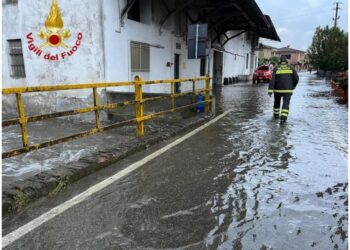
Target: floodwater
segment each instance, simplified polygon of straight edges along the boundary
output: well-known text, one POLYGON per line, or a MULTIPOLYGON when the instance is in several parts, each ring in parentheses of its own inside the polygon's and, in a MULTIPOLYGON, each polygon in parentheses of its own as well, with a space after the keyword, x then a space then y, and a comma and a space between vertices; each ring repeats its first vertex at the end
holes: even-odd
MULTIPOLYGON (((14 157, 3 159, 2 164, 2 176, 3 184, 10 184, 15 181, 24 179, 32 176, 40 172, 51 169, 58 166, 64 166, 91 154, 93 152, 107 149, 112 146, 115 147, 131 139, 135 133, 135 128, 129 127, 125 127, 117 130, 115 129, 103 133, 56 145, 24 154, 14 157)), ((87 121, 83 122, 76 120, 68 120, 59 118, 45 121, 30 123, 28 127, 28 136, 30 144, 41 143, 49 141, 58 138, 90 130, 95 128, 95 123, 87 121)), ((19 126, 3 127, 2 136, 2 148, 3 152, 17 149, 22 147, 22 139, 19 126)))
MULTIPOLYGON (((348 179, 347 175, 348 141, 348 107, 338 104, 335 97, 331 95, 330 87, 325 81, 303 72, 300 76, 300 83, 293 95, 287 124, 282 126, 272 118, 272 98, 268 97, 266 84, 253 85, 245 83, 225 86, 216 90, 215 110, 234 109, 226 117, 158 157, 123 179, 113 184, 9 245, 6 249, 281 249, 348 249, 348 179)), ((147 151, 134 158, 141 159, 151 152, 147 151)))

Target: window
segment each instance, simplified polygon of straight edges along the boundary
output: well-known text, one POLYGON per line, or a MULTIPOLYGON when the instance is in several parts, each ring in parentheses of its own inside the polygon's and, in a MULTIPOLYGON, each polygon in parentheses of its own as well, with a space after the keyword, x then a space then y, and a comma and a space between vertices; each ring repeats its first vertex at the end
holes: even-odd
POLYGON ((291 55, 289 54, 285 55, 284 55, 287 59, 291 59, 291 55))
POLYGON ((206 58, 201 58, 200 61, 200 76, 204 76, 205 74, 205 68, 206 62, 206 58))
POLYGON ((246 69, 248 69, 249 65, 249 53, 247 53, 246 56, 246 69))
POLYGON ((269 70, 269 66, 262 66, 258 67, 258 70, 268 71, 269 70))
POLYGON ((140 43, 133 42, 132 41, 130 45, 131 51, 131 72, 149 72, 150 70, 150 49, 149 45, 140 43))
POLYGON ((21 40, 20 39, 16 39, 14 40, 8 40, 9 46, 10 63, 11 67, 11 76, 14 77, 25 77, 25 71, 23 55, 22 48, 21 40))
POLYGON ((4 2, 4 4, 17 4, 18 2, 18 0, 6 0, 2 2, 4 2))

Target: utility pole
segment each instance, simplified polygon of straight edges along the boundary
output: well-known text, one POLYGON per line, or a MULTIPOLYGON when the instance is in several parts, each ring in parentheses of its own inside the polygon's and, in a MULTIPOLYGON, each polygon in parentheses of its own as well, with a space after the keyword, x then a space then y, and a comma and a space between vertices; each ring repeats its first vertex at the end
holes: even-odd
POLYGON ((333 3, 337 6, 336 7, 332 9, 335 10, 335 17, 333 18, 334 24, 334 28, 337 27, 337 20, 341 19, 340 18, 338 15, 338 10, 342 9, 338 6, 342 3, 340 2, 335 2, 337 3, 333 3))

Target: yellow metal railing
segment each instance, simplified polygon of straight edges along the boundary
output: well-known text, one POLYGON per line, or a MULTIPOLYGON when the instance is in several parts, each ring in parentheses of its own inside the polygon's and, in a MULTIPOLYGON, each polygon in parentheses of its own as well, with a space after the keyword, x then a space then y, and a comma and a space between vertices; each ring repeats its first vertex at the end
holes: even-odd
POLYGON ((205 100, 201 103, 205 103, 205 111, 209 113, 210 107, 210 78, 207 74, 205 77, 148 81, 144 81, 138 76, 135 77, 133 82, 98 83, 90 84, 61 85, 43 86, 15 88, 6 88, 1 91, 3 95, 15 94, 17 102, 18 118, 2 121, 3 127, 19 124, 21 129, 23 147, 2 153, 2 158, 9 158, 24 153, 61 143, 95 134, 115 128, 131 124, 135 122, 137 127, 137 136, 140 137, 144 136, 144 121, 149 120, 157 116, 187 108, 199 104, 195 102, 195 95, 204 90, 205 94, 205 100), (23 103, 22 94, 36 92, 59 91, 63 90, 84 89, 92 88, 94 101, 94 106, 78 109, 52 113, 28 117, 26 117, 23 103), (90 130, 38 144, 29 145, 28 137, 27 124, 30 122, 40 121, 55 118, 73 115, 81 114, 94 111, 96 127, 90 130), (135 86, 135 98, 134 100, 102 105, 99 105, 97 88, 119 87, 117 86, 135 86), (104 110, 108 110, 133 104, 135 105, 135 118, 128 120, 101 127, 99 111, 104 110), (163 84, 166 83, 171 83, 171 91, 170 95, 160 96, 143 99, 142 86, 149 84, 163 84), (150 101, 167 99, 171 98, 171 109, 159 112, 144 115, 144 109, 143 104, 150 101), (192 91, 181 93, 174 93, 174 84, 180 82, 192 82, 192 91), (179 107, 175 107, 175 98, 186 95, 192 95, 192 104, 179 107), (205 81, 205 88, 200 90, 196 89, 195 83, 199 81, 205 81))

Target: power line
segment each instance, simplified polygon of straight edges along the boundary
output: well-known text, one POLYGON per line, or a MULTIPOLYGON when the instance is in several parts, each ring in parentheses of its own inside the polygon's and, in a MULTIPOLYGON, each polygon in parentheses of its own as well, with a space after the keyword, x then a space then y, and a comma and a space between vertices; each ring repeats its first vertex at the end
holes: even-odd
POLYGON ((333 18, 334 24, 335 29, 337 26, 337 22, 340 18, 340 16, 338 16, 338 10, 340 10, 342 9, 338 6, 343 3, 340 2, 335 2, 337 3, 333 3, 337 6, 336 7, 332 9, 335 10, 335 17, 333 18))

